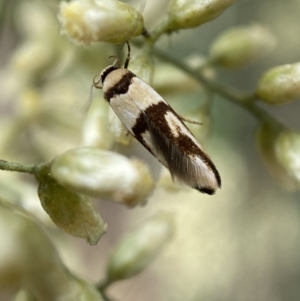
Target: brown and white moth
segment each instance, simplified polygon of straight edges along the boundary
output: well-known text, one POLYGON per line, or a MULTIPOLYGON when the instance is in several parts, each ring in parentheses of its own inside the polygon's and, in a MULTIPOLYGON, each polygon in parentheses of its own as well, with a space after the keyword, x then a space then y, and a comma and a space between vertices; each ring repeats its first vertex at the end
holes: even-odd
POLYGON ((170 105, 152 88, 137 76, 127 69, 130 58, 130 47, 128 42, 128 54, 123 68, 116 66, 118 58, 114 64, 109 66, 102 71, 99 80, 94 80, 94 87, 103 89, 104 97, 108 102, 118 117, 133 136, 169 170, 173 179, 183 183, 204 193, 210 194, 214 194, 217 188, 221 188, 221 178, 215 166, 209 157, 183 122, 181 117, 177 115, 170 105), (102 81, 102 87, 98 85, 102 81))

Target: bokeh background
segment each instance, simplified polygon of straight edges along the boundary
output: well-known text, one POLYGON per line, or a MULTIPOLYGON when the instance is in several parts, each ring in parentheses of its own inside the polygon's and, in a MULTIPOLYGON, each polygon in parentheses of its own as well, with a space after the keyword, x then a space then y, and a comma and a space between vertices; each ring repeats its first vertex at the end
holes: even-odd
MULTIPOLYGON (((106 200, 95 199, 95 205, 108 225, 107 233, 96 246, 90 246, 82 239, 74 238, 55 227, 41 208, 36 192, 37 186, 31 177, 7 172, 0 172, 0 196, 27 209, 41 220, 66 266, 75 274, 92 282, 97 282, 104 277, 107 259, 115 243, 130 229, 149 216, 161 211, 172 212, 176 223, 176 236, 142 274, 115 284, 107 291, 111 297, 117 300, 210 300, 247 301, 254 300, 291 301, 300 299, 300 200, 298 192, 286 190, 270 175, 258 151, 255 139, 259 124, 248 112, 217 95, 212 102, 210 119, 211 131, 205 142, 205 147, 217 166, 222 177, 222 189, 213 196, 207 196, 187 189, 171 192, 159 187, 150 198, 146 206, 130 209, 106 200)), ((0 158, 17 162, 38 163, 50 160, 57 155, 71 148, 83 145, 82 130, 85 118, 83 107, 88 100, 92 78, 111 62, 108 57, 116 50, 107 44, 95 45, 89 48, 71 44, 66 37, 60 35, 57 17, 58 1, 21 0, 17 1, 1 0, 0 108, 1 112, 0 158)), ((230 70, 216 69, 217 81, 247 91, 252 91, 262 73, 273 66, 299 61, 300 2, 296 0, 285 1, 279 0, 238 0, 218 18, 194 30, 185 30, 161 39, 156 47, 180 59, 200 54, 206 56, 213 41, 222 31, 233 26, 258 22, 269 28, 277 38, 277 45, 273 52, 259 61, 242 68, 230 70)), ((294 131, 300 129, 300 102, 275 107, 260 104, 264 109, 294 131)), ((167 1, 151 0, 130 2, 144 13, 146 28, 153 29, 165 12, 167 1)), ((176 95, 171 93, 164 95, 169 102, 184 103, 201 101, 201 89, 176 95)), ((3 295, 4 300, 13 300, 13 295, 3 295)), ((96 97, 101 91, 94 91, 96 97)))

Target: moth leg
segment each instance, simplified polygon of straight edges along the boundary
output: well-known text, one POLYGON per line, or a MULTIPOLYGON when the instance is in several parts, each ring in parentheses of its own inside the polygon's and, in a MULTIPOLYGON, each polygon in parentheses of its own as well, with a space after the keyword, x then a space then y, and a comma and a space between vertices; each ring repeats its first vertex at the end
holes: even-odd
POLYGON ((101 81, 101 77, 97 75, 93 78, 93 83, 92 87, 94 87, 98 89, 102 89, 102 85, 101 87, 99 84, 101 81))
POLYGON ((127 69, 129 64, 130 59, 131 59, 130 55, 131 51, 131 49, 130 45, 128 41, 126 41, 127 46, 128 50, 127 56, 126 60, 124 64, 124 68, 127 69))

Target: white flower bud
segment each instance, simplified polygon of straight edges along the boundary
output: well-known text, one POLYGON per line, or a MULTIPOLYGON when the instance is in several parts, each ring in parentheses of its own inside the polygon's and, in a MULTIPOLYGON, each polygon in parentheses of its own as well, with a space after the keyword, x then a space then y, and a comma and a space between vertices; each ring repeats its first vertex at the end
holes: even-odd
POLYGON ((300 190, 300 163, 299 159, 300 155, 300 132, 292 131, 279 127, 272 126, 266 123, 260 127, 257 137, 258 146, 263 159, 272 175, 276 178, 283 187, 290 190, 300 190))
POLYGON ((49 6, 42 2, 23 1, 18 3, 14 16, 16 21, 14 24, 19 32, 26 38, 43 39, 45 42, 45 38, 49 40, 49 38, 51 39, 57 35, 58 26, 56 18, 49 6))
POLYGON ((153 85, 155 89, 158 93, 166 95, 167 94, 173 94, 177 95, 180 93, 184 93, 188 91, 199 90, 199 83, 193 78, 189 76, 184 72, 177 68, 171 65, 162 63, 157 66, 155 70, 155 76, 153 81, 153 85))
POLYGON ((256 95, 262 100, 268 103, 276 105, 294 101, 300 98, 300 63, 294 63, 275 67, 265 72, 259 80, 256 90, 256 95))
POLYGON ((290 131, 286 130, 286 131, 281 132, 277 139, 275 146, 275 153, 278 159, 279 163, 283 166, 287 173, 291 181, 295 187, 295 189, 300 190, 300 159, 299 161, 300 155, 300 132, 290 131))
POLYGON ((273 34, 266 28, 258 24, 251 24, 253 25, 236 27, 230 29, 224 32, 218 37, 216 39, 211 46, 210 53, 210 60, 215 63, 223 67, 239 67, 253 61, 257 60, 272 50, 275 46, 276 40, 273 34))
POLYGON ((86 45, 97 42, 122 43, 135 37, 141 34, 143 30, 143 17, 137 10, 125 3, 115 0, 73 0, 69 2, 62 2, 60 8, 60 12, 58 17, 62 27, 62 33, 68 36, 69 39, 77 43, 82 43, 86 45))
POLYGON ((109 107, 103 97, 93 100, 86 115, 82 130, 82 136, 83 144, 87 146, 91 146, 103 149, 110 149, 113 144, 113 136, 108 130, 108 111, 109 107))
POLYGON ((38 189, 38 193, 42 206, 56 225, 71 235, 78 237, 86 238, 89 244, 93 245, 97 244, 102 235, 105 233, 107 226, 103 221, 99 213, 95 210, 92 202, 90 198, 86 196, 71 192, 62 187, 55 181, 48 177, 40 179, 40 183, 38 189))
POLYGON ((109 107, 109 120, 107 128, 109 132, 115 139, 115 141, 119 143, 124 145, 128 145, 136 141, 135 140, 135 139, 130 132, 129 132, 121 121, 111 107, 109 107))
POLYGON ((131 160, 122 155, 107 151, 85 147, 71 150, 62 155, 55 158, 51 164, 51 176, 57 180, 63 186, 74 191, 92 196, 106 198, 124 204, 131 207, 140 204, 144 204, 147 198, 153 190, 154 186, 153 180, 148 167, 143 163, 135 158, 131 160))
POLYGON ((39 75, 39 73, 43 72, 49 68, 53 62, 54 54, 53 48, 50 47, 50 45, 41 40, 35 39, 31 39, 26 42, 19 47, 14 53, 11 62, 12 68, 22 74, 27 76, 30 75, 39 75))
POLYGON ((168 24, 170 31, 181 29, 192 28, 196 27, 202 24, 214 19, 220 15, 224 10, 232 4, 236 0, 171 0, 169 7, 169 24, 168 24))
POLYGON ((117 244, 109 260, 107 270, 107 278, 108 282, 112 282, 134 276, 144 270, 148 265, 161 251, 164 246, 169 242, 173 235, 174 231, 174 223, 173 218, 170 214, 161 213, 149 218, 137 227, 117 244))

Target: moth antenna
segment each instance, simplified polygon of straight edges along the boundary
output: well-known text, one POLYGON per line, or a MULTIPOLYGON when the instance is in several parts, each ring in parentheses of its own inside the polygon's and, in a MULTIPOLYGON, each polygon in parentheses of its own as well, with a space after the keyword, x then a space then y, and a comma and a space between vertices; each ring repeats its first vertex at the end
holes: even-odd
POLYGON ((89 97, 87 101, 82 107, 82 110, 85 114, 88 111, 93 101, 93 89, 94 87, 98 88, 95 85, 94 81, 95 82, 96 75, 93 82, 93 83, 90 88, 90 93, 89 97))
POLYGON ((203 123, 201 122, 189 119, 186 118, 182 116, 177 113, 178 116, 184 121, 192 124, 203 125, 203 123))
POLYGON ((130 58, 131 49, 130 45, 128 41, 126 41, 127 46, 128 48, 128 52, 126 60, 124 64, 124 68, 127 69, 129 64, 130 58))

